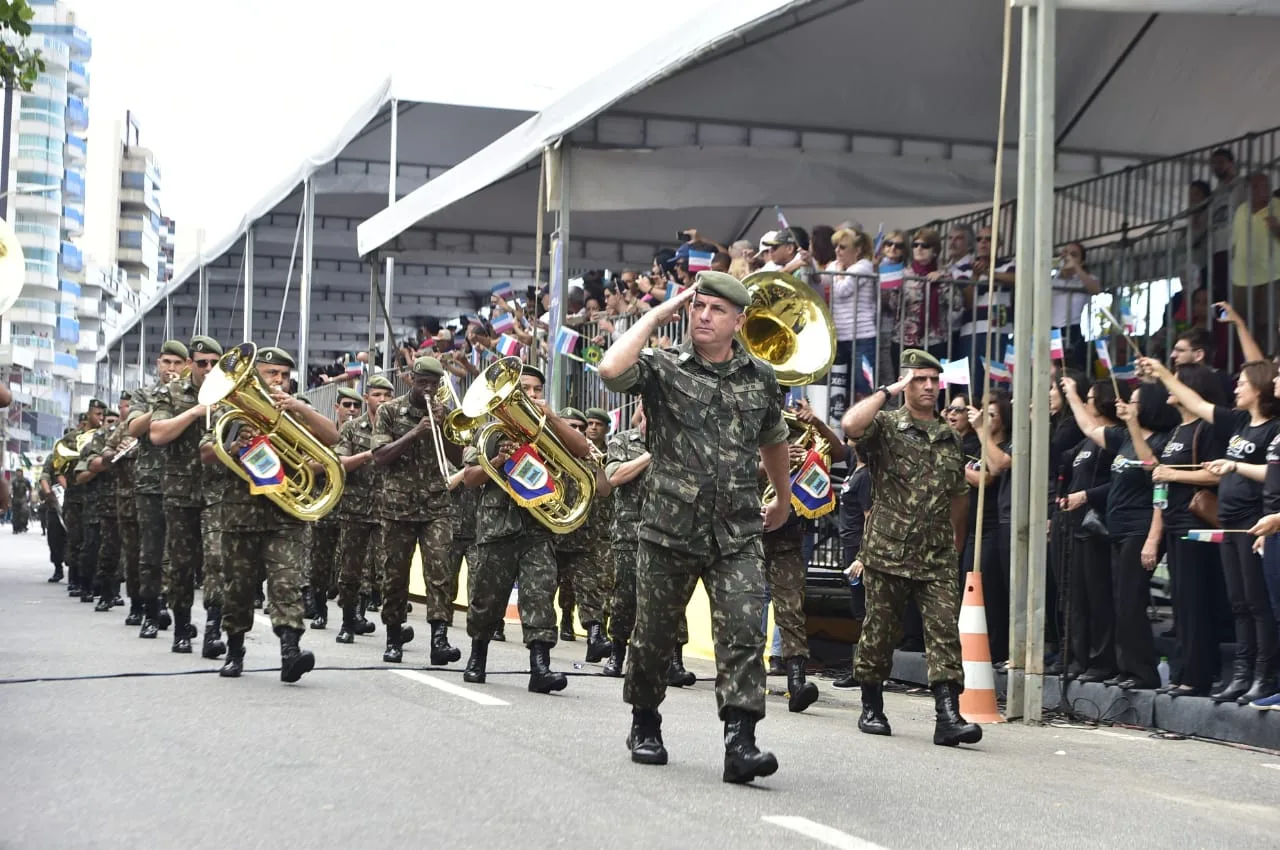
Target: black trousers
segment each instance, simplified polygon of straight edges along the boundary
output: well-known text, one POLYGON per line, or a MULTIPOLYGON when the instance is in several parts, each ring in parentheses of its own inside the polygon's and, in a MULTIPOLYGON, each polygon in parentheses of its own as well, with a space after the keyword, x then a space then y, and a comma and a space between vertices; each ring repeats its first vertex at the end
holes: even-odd
POLYGON ((1145 542, 1145 535, 1135 535, 1111 541, 1111 572, 1115 619, 1115 641, 1117 666, 1120 672, 1134 677, 1145 687, 1155 688, 1161 686, 1151 626, 1147 618, 1147 606, 1150 598, 1149 587, 1150 573, 1141 565, 1141 551, 1145 542))
POLYGON ((1276 671, 1277 651, 1277 636, 1275 615, 1272 611, 1261 558, 1252 552, 1253 535, 1234 533, 1225 535, 1225 540, 1220 546, 1221 559, 1228 597, 1234 618, 1237 644, 1236 661, 1242 665, 1252 665, 1255 676, 1274 675, 1276 671))
POLYGON ((52 511, 48 509, 42 509, 41 517, 47 517, 45 526, 46 530, 46 537, 49 550, 51 563, 56 567, 61 568, 64 562, 66 541, 66 531, 61 521, 50 515, 52 511))
POLYGON ((1174 657, 1171 661, 1171 680, 1183 685, 1203 690, 1209 689, 1219 670, 1219 647, 1213 607, 1212 578, 1220 563, 1213 545, 1183 540, 1181 532, 1166 532, 1165 539, 1170 571, 1175 580, 1172 600, 1177 631, 1174 657))
MULTIPOLYGON (((1068 593, 1067 616, 1069 636, 1069 671, 1111 676, 1117 671, 1115 652, 1115 618, 1111 576, 1111 555, 1109 541, 1096 537, 1075 533, 1070 536, 1068 556, 1068 593)), ((1075 529, 1084 512, 1076 510, 1071 514, 1075 529)))

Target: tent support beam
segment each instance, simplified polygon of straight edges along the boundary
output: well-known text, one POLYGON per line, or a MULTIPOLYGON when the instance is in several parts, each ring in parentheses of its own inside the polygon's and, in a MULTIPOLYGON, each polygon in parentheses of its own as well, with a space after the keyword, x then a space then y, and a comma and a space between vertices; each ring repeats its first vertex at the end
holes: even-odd
POLYGON ((246 231, 243 262, 244 272, 244 285, 242 319, 242 340, 252 342, 253 337, 254 287, 255 237, 255 225, 251 225, 246 231))
MULTIPOLYGON (((396 202, 396 183, 398 171, 398 134, 399 102, 394 98, 391 102, 388 165, 387 207, 392 207, 396 202)), ((384 308, 387 316, 391 318, 394 305, 395 257, 389 253, 385 258, 386 266, 385 275, 386 279, 384 308)), ((391 328, 389 326, 383 352, 383 369, 387 372, 391 371, 394 361, 393 350, 395 346, 391 328)))
POLYGON ((1083 103, 1064 127, 1055 140, 1055 146, 1060 146, 1106 88, 1116 74, 1125 63, 1159 17, 1159 13, 1154 13, 1149 16, 1111 66, 1083 103))
POLYGON ((298 337, 296 360, 300 386, 306 387, 309 364, 309 335, 311 315, 311 299, 313 282, 314 242, 314 218, 315 198, 314 183, 310 177, 304 182, 304 198, 305 222, 302 235, 302 265, 299 289, 299 304, 298 337))

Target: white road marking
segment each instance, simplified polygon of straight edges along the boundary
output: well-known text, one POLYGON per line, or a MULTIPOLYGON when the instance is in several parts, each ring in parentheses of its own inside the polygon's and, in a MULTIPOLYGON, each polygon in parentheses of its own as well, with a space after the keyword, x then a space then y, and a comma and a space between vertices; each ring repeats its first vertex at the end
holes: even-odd
POLYGON ((763 816, 762 820, 773 825, 794 831, 827 845, 842 850, 888 850, 885 847, 856 837, 829 826, 798 816, 763 816))
POLYGON ((1280 770, 1280 764, 1276 763, 1266 763, 1259 765, 1262 767, 1271 769, 1280 770))
POLYGON ((492 706, 505 706, 510 704, 505 701, 481 692, 460 686, 446 680, 417 671, 411 670, 392 670, 391 672, 404 677, 427 685, 449 694, 461 697, 481 705, 492 706))
POLYGON ((1111 737, 1132 742, 1148 742, 1158 740, 1148 736, 1131 734, 1101 729, 1095 729, 1090 732, 1090 735, 1111 737))

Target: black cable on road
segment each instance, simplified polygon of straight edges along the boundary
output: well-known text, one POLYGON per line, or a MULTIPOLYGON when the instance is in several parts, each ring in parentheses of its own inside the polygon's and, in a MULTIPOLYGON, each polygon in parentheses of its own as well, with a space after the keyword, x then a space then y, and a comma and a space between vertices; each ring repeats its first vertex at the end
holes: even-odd
MULTIPOLYGON (((138 678, 157 678, 217 674, 220 668, 211 668, 177 671, 159 671, 88 674, 69 676, 40 676, 0 679, 0 685, 14 685, 38 683, 78 682, 87 681, 138 678)), ((429 666, 423 667, 409 667, 397 665, 365 665, 361 666, 315 666, 312 671, 330 671, 349 672, 410 670, 420 672, 445 673, 459 673, 464 672, 459 668, 429 666)), ((529 675, 530 670, 516 670, 486 671, 486 676, 510 676, 529 675)), ((604 678, 600 673, 573 670, 561 671, 565 676, 604 678)), ((279 673, 279 667, 245 668, 242 673, 279 673)))

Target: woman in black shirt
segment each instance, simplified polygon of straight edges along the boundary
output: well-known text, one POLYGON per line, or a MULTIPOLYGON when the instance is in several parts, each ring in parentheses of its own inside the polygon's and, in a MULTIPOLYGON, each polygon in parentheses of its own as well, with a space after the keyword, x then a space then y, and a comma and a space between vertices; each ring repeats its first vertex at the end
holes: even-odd
MULTIPOLYGON (((979 460, 973 459, 966 464, 965 475, 970 487, 970 523, 961 565, 961 580, 974 567, 975 553, 980 554, 984 599, 991 659, 997 667, 1008 662, 1009 602, 1009 529, 1006 518, 1001 516, 1001 497, 1007 495, 1002 486, 1010 460, 1009 434, 1012 421, 1012 408, 1008 394, 994 389, 984 409, 989 421, 989 439, 985 473, 986 484, 983 500, 981 541, 977 537, 976 526, 979 486, 983 478, 979 460)), ((965 449, 967 455, 971 447, 980 455, 982 444, 982 413, 970 406, 969 420, 974 436, 965 449)))
MULTIPOLYGON (((1219 476, 1219 520, 1224 530, 1240 532, 1252 528, 1264 515, 1262 483, 1266 474, 1265 451, 1280 432, 1280 405, 1273 390, 1278 368, 1272 362, 1252 361, 1243 366, 1235 388, 1235 409, 1213 405, 1176 378, 1161 362, 1145 357, 1139 361, 1141 369, 1159 378, 1183 407, 1213 426, 1215 437, 1226 444, 1223 459, 1210 462, 1205 467, 1219 476)), ((1217 702, 1235 701, 1243 705, 1276 693, 1277 632, 1261 560, 1252 552, 1253 540, 1247 533, 1228 533, 1220 547, 1223 570, 1236 628, 1237 649, 1231 681, 1210 696, 1217 702)))

